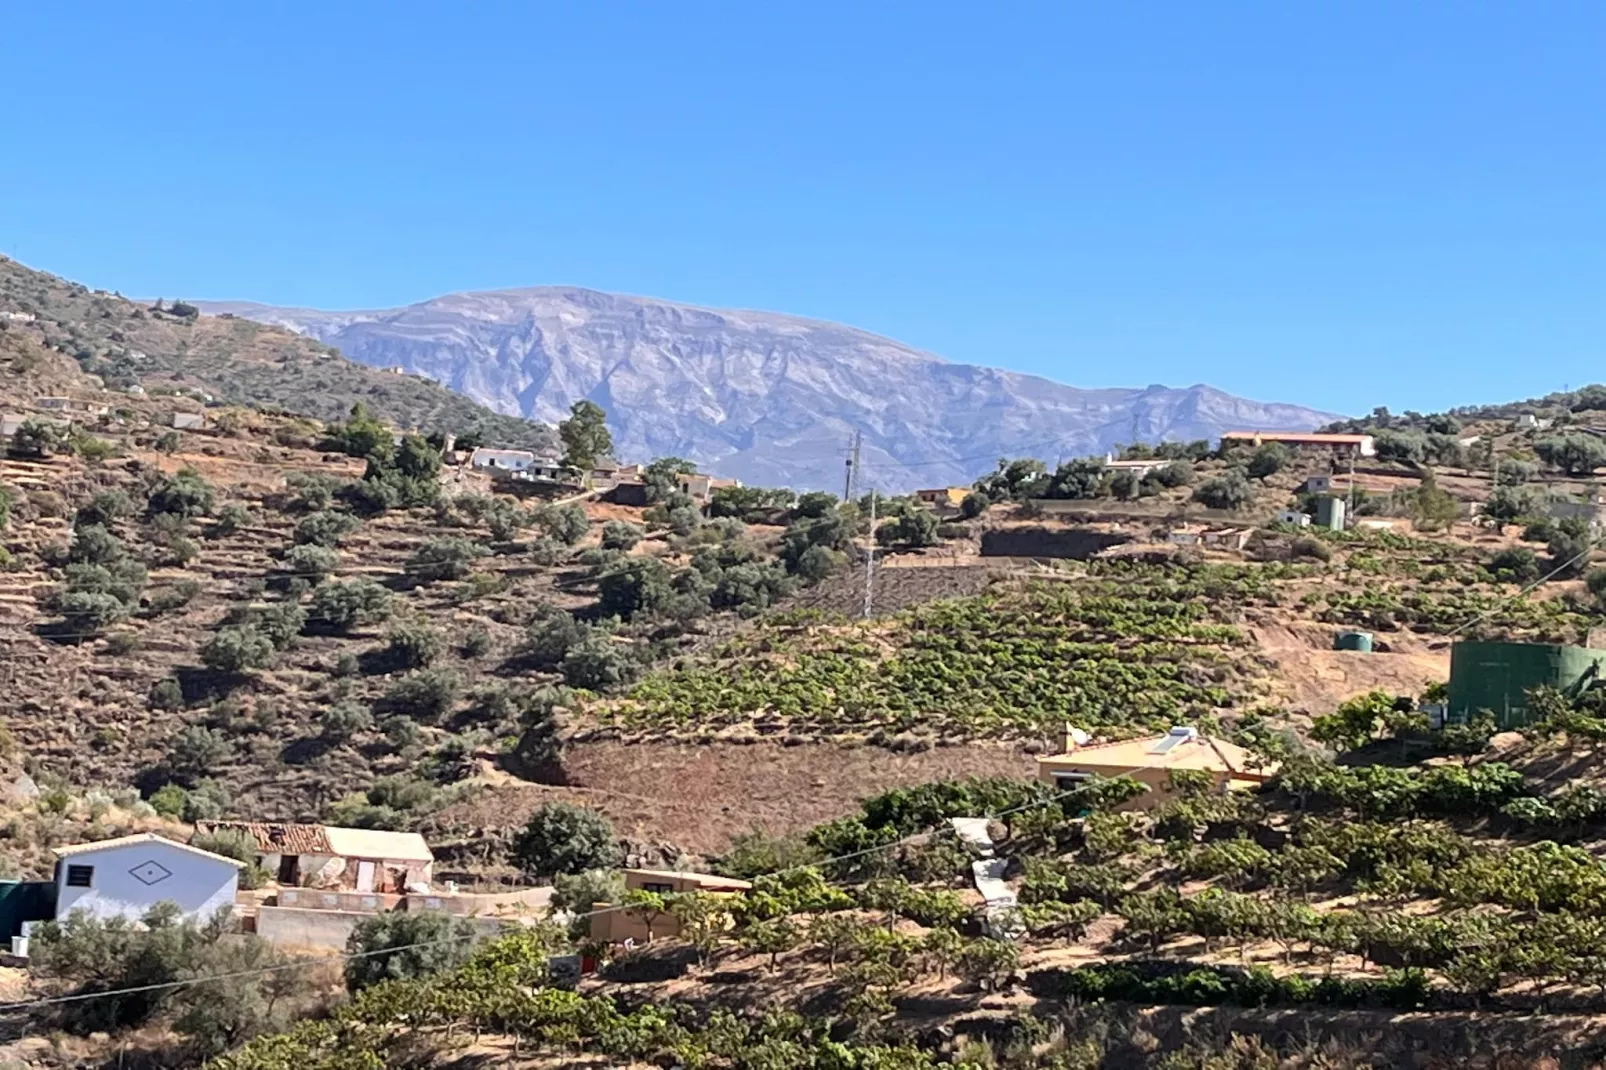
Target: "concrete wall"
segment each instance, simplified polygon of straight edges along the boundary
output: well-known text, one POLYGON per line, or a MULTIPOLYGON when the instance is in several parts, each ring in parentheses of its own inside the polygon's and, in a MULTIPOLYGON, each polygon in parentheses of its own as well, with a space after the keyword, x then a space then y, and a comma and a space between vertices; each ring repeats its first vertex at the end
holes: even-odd
MULTIPOLYGON (((256 934, 279 947, 327 950, 343 950, 353 930, 363 921, 375 916, 377 912, 360 912, 264 906, 259 908, 256 920, 256 934)), ((504 931, 504 924, 495 919, 483 918, 468 918, 479 931, 481 938, 491 938, 504 931)))
POLYGON ((210 858, 168 843, 151 841, 77 853, 57 861, 57 918, 65 917, 74 910, 84 910, 102 919, 120 916, 138 919, 159 902, 172 901, 188 916, 204 918, 235 904, 239 868, 230 862, 210 858), (69 866, 93 866, 91 887, 68 887, 66 881, 69 866))

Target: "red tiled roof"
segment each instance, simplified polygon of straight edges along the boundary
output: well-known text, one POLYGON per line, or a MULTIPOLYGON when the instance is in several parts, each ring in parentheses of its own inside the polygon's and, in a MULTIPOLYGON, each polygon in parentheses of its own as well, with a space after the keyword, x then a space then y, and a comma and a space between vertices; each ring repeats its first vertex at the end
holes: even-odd
POLYGON ((214 821, 197 823, 197 833, 233 831, 245 833, 253 839, 258 850, 264 854, 319 855, 332 855, 336 853, 332 848, 323 825, 214 821))

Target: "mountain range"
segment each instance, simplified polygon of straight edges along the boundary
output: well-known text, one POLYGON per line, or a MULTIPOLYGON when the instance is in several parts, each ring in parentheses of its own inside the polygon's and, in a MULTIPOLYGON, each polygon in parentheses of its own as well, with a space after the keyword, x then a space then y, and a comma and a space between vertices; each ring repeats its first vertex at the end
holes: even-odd
POLYGON ((562 419, 575 399, 590 398, 607 410, 619 457, 633 461, 674 454, 752 484, 836 489, 853 432, 863 432, 862 476, 866 484, 893 491, 970 481, 1001 457, 1029 454, 1047 459, 1102 452, 1122 442, 1212 438, 1231 427, 1310 429, 1340 417, 1300 406, 1243 400, 1207 386, 1083 389, 1024 374, 948 361, 880 336, 838 324, 768 312, 718 310, 567 286, 453 294, 395 309, 337 312, 236 302, 195 302, 204 310, 288 328, 339 349, 349 360, 431 378, 495 411, 549 423, 562 419))

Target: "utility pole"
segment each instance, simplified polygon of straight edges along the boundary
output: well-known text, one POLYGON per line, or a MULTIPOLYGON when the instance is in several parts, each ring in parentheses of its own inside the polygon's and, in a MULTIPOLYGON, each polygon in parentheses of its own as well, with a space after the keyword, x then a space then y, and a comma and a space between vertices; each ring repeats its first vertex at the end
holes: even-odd
POLYGON ((1355 457, 1360 447, 1354 446, 1349 455, 1349 476, 1348 497, 1345 521, 1345 528, 1352 527, 1355 505, 1356 482, 1355 471, 1355 457))
POLYGON ((877 514, 878 495, 872 486, 870 494, 869 529, 869 540, 865 566, 863 615, 866 620, 872 616, 875 539, 875 530, 877 514))
POLYGON ((852 441, 851 453, 845 464, 844 503, 852 501, 855 482, 858 473, 862 438, 862 431, 855 430, 852 441))

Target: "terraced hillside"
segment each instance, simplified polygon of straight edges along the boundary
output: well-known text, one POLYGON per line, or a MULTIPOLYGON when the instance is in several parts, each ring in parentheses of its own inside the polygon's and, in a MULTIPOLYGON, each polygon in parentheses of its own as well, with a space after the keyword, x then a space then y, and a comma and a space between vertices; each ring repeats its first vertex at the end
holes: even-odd
POLYGON ((496 413, 427 379, 383 371, 347 360, 336 350, 298 334, 230 316, 203 316, 181 301, 143 304, 33 270, 0 255, 0 339, 0 348, 22 344, 66 355, 99 384, 121 391, 136 387, 148 394, 188 391, 236 404, 273 407, 326 420, 343 418, 358 401, 403 429, 430 428, 477 432, 495 444, 550 449, 556 443, 551 427, 496 413))

